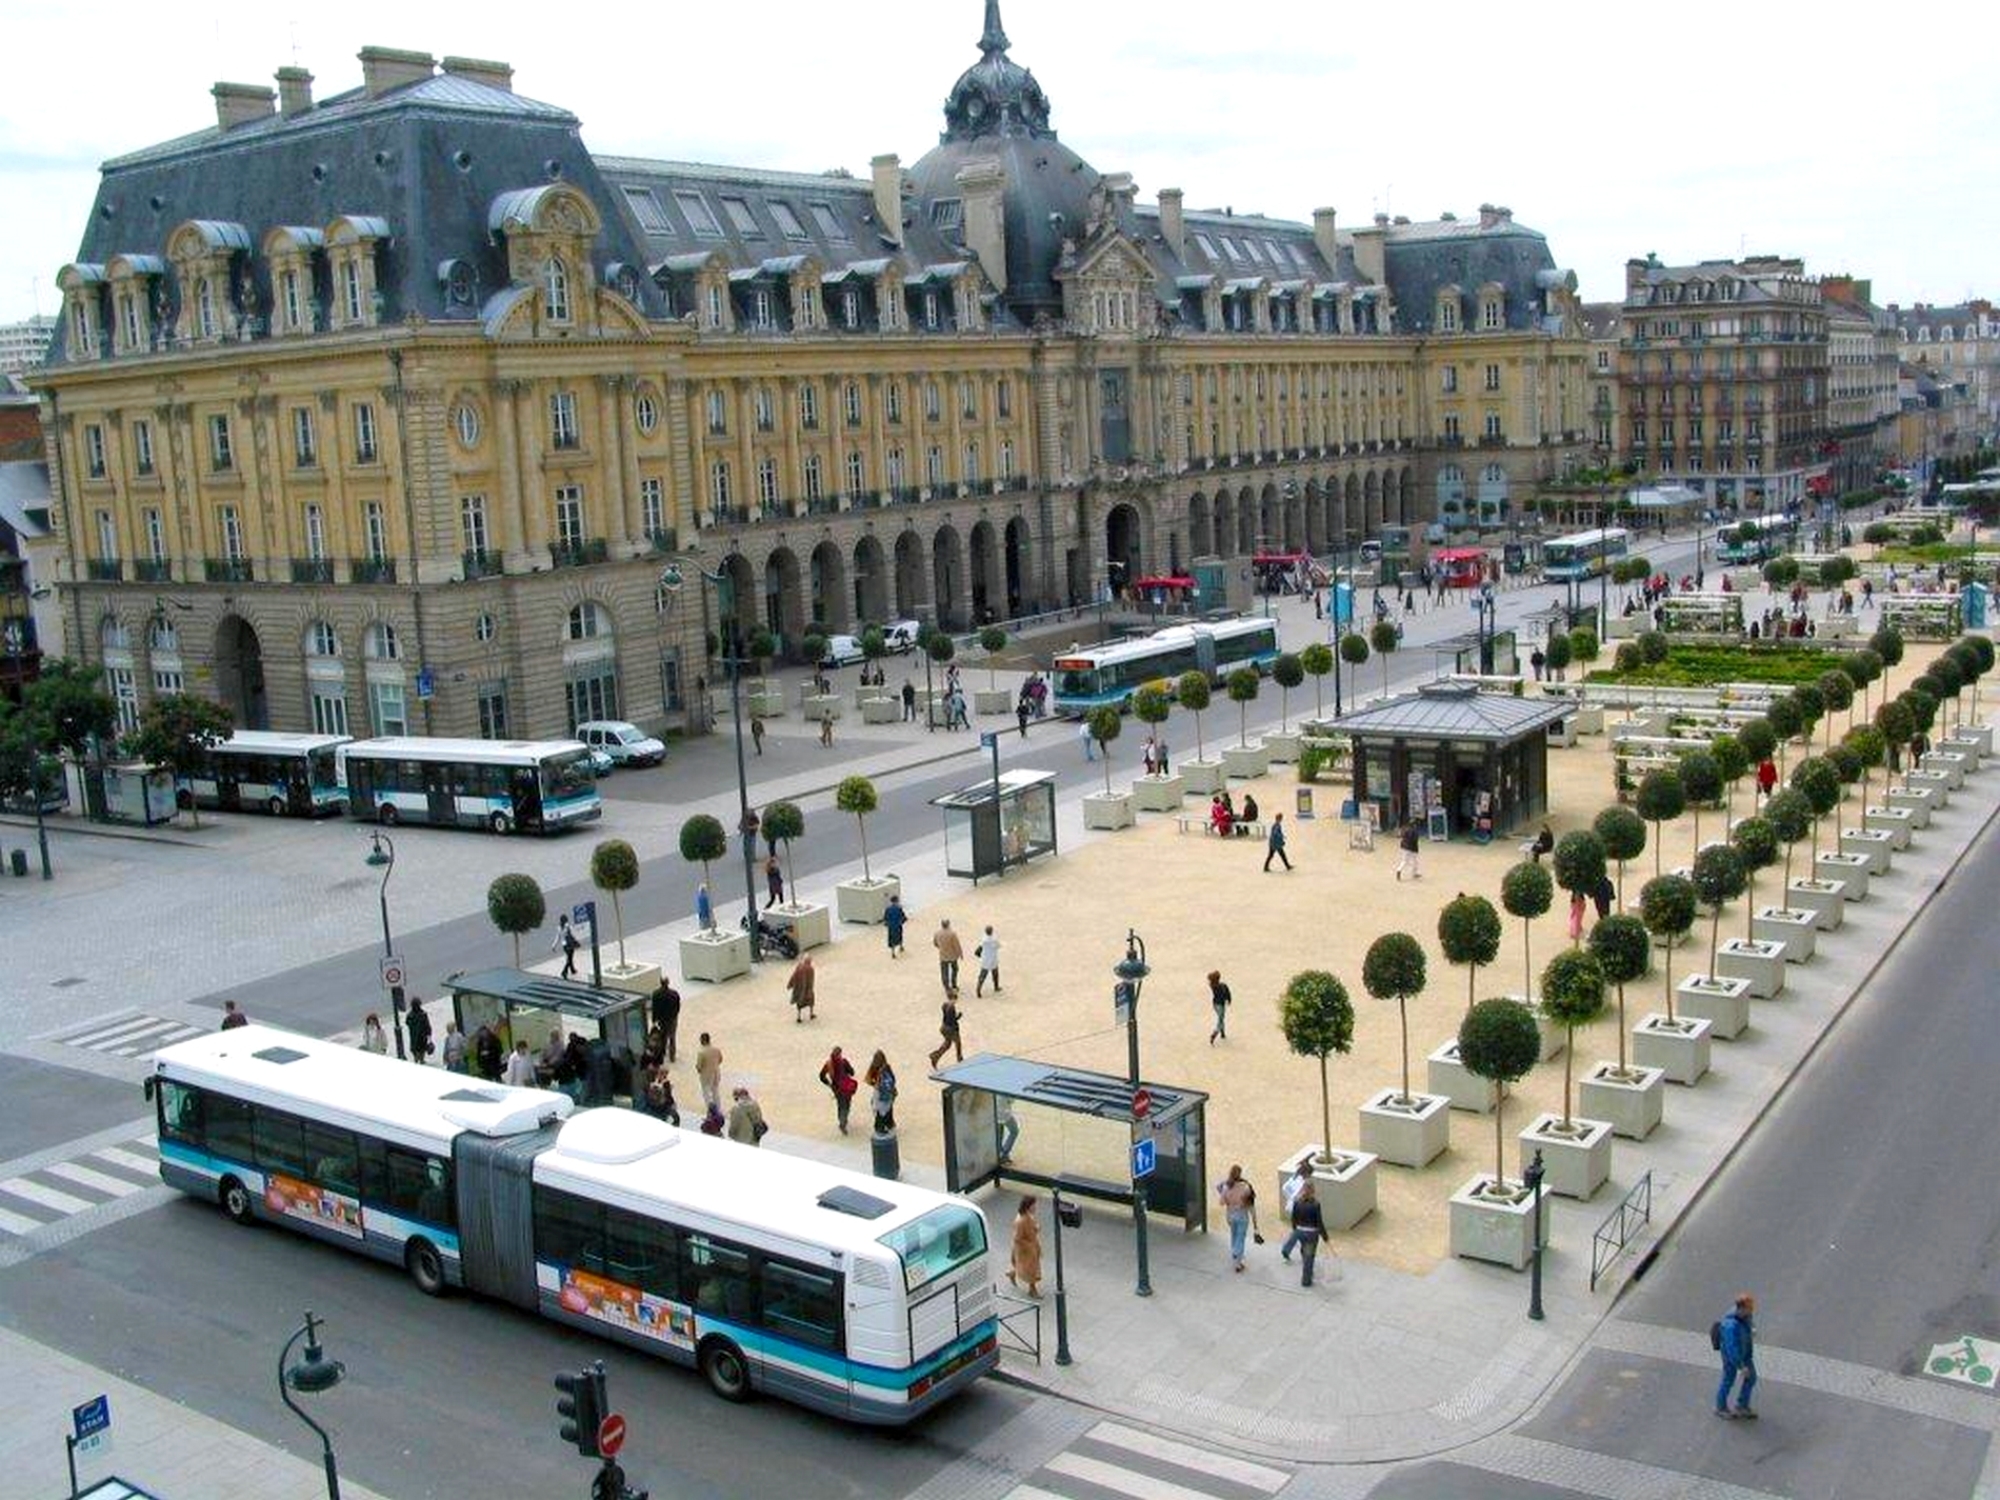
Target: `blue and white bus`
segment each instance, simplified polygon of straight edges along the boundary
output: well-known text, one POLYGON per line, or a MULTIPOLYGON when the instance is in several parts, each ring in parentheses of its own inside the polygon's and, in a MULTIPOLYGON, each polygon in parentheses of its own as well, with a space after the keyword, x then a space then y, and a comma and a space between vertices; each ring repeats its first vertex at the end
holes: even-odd
POLYGON ((156 1106, 162 1179, 220 1207, 240 1224, 272 1223, 403 1266, 423 1294, 461 1288, 697 1368, 715 1392, 733 1401, 763 1390, 854 1421, 900 1425, 945 1400, 998 1365, 997 1326, 985 1219, 962 1198, 684 1130, 628 1109, 576 1109, 563 1094, 503 1086, 253 1024, 201 1036, 157 1052, 147 1089, 156 1106))
POLYGON ((484 827, 500 835, 515 831, 547 833, 601 816, 602 808, 586 745, 572 740, 531 742, 409 737, 352 741, 337 751, 351 816, 392 825, 404 821, 484 827))
POLYGON ((352 741, 346 736, 239 730, 207 753, 206 764, 191 774, 176 777, 176 800, 181 807, 217 808, 226 811, 263 810, 275 816, 315 817, 341 812, 347 795, 339 779, 338 748, 352 741))
POLYGON ((1604 528, 1550 540, 1542 544, 1542 576, 1545 583, 1597 577, 1629 553, 1630 533, 1621 528, 1604 528))
POLYGON ((1799 527, 1797 518, 1784 513, 1747 518, 1735 524, 1722 527, 1717 536, 1717 561, 1729 565, 1755 565, 1776 557, 1795 545, 1799 527))
POLYGON ((1187 672, 1200 670, 1215 681, 1245 663, 1266 671, 1279 654, 1278 633, 1274 620, 1253 617, 1168 627, 1138 638, 1099 647, 1062 653, 1053 662, 1055 708, 1059 713, 1079 714, 1104 704, 1126 709, 1139 686, 1164 679, 1170 683, 1187 672))

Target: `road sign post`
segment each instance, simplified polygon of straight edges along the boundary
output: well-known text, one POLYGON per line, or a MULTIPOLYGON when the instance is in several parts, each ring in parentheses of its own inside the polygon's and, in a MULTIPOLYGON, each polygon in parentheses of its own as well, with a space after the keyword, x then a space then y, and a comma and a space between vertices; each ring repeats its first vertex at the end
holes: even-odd
POLYGON ((65 1437, 71 1500, 78 1494, 76 1459, 78 1454, 99 1455, 109 1449, 111 1420, 107 1395, 102 1394, 90 1401, 74 1407, 72 1411, 73 1432, 65 1437))
POLYGON ((1136 1180, 1143 1180, 1153 1175, 1156 1167, 1156 1143, 1149 1135, 1133 1142, 1131 1150, 1132 1177, 1136 1180))
POLYGON ((379 963, 381 985, 386 990, 392 992, 403 987, 406 983, 406 971, 404 961, 400 955, 391 954, 383 957, 379 963))
POLYGON ((617 1456, 627 1435, 626 1419, 619 1413, 605 1414, 598 1425, 598 1445, 600 1454, 608 1460, 617 1456))
POLYGON ((594 901, 584 901, 576 904, 572 911, 572 927, 587 925, 590 935, 592 966, 592 987, 602 988, 601 950, 596 922, 596 909, 594 901))

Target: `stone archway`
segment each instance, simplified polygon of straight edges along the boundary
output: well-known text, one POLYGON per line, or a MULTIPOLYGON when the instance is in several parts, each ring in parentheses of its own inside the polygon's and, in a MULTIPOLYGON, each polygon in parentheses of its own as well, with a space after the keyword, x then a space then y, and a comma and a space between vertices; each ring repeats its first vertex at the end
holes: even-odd
POLYGON ((1258 508, 1258 526, 1259 550, 1280 551, 1285 547, 1285 514, 1278 488, 1275 484, 1266 484, 1261 491, 1258 508))
POLYGON ((724 560, 723 567, 734 603, 733 611, 735 627, 744 634, 746 645, 749 634, 761 628, 761 597, 758 583, 749 559, 740 553, 731 553, 724 560))
POLYGON ((809 563, 812 628, 821 633, 844 633, 848 630, 849 616, 845 558, 840 548, 830 540, 819 543, 812 552, 809 563))
POLYGON ((1108 582, 1114 593, 1130 587, 1144 574, 1143 523, 1140 513, 1134 505, 1122 502, 1111 507, 1105 519, 1105 552, 1108 582))
POLYGON ((1403 524, 1412 525, 1417 522, 1414 471, 1408 466, 1401 470, 1397 485, 1398 520, 1403 524))
POLYGON ((1188 503, 1188 524, 1189 544, 1192 555, 1196 557, 1211 555, 1213 535, 1209 500, 1203 495, 1197 492, 1188 503))
POLYGON ((224 615, 217 628, 214 651, 214 669, 217 697, 231 711, 239 728, 253 730, 268 729, 269 717, 261 645, 255 629, 239 614, 224 615))
POLYGON ((1366 533, 1371 536, 1379 536, 1383 522, 1379 476, 1371 470, 1365 477, 1363 484, 1364 526, 1366 533))
POLYGON ((1018 618, 1028 613, 1027 600, 1028 583, 1031 573, 1030 535, 1026 522, 1018 516, 1007 522, 1004 534, 1004 585, 1008 616, 1018 618))
POLYGON ((1343 506, 1343 527, 1348 534, 1350 545, 1357 546, 1371 535, 1365 530, 1360 479, 1356 474, 1350 472, 1345 479, 1343 506))
POLYGON ((1324 515, 1324 499, 1318 480, 1308 480, 1304 489, 1304 542, 1306 550, 1317 557, 1328 550, 1327 532, 1324 515))
POLYGON ((1235 538, 1235 511, 1233 502, 1227 491, 1219 491, 1213 502, 1213 521, 1212 542, 1213 554, 1220 557, 1233 555, 1235 538))
POLYGON ((1257 498, 1247 485, 1239 493, 1237 503, 1237 554, 1244 556, 1255 555, 1260 517, 1257 498))
POLYGON ((887 624, 889 605, 886 560, 880 543, 872 534, 862 537, 855 545, 853 559, 853 598, 856 623, 861 626, 887 624))
POLYGON ((930 606, 929 576, 926 570, 922 542, 916 530, 905 530, 898 535, 894 551, 894 573, 896 614, 899 619, 923 619, 930 606))
POLYGON ((939 528, 932 539, 932 574, 934 609, 937 625, 944 630, 961 631, 967 627, 969 607, 964 546, 955 528, 947 524, 939 528))
POLYGON ((788 547, 778 547, 769 554, 765 562, 762 595, 762 624, 795 650, 804 636, 804 616, 799 564, 795 553, 788 547))
POLYGON ((971 605, 973 623, 981 625, 1008 615, 1001 570, 1001 562, 995 529, 989 520, 981 520, 972 527, 969 536, 971 605))

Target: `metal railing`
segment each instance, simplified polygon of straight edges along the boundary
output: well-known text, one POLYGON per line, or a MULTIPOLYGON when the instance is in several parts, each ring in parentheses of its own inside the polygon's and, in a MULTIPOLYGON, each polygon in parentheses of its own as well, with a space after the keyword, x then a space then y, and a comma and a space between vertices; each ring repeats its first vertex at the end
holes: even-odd
POLYGON ((1041 1334, 1042 1302, 995 1288, 995 1296, 1000 1306, 998 1338, 1002 1346, 1031 1356, 1038 1365, 1041 1361, 1041 1334))
POLYGON ((1653 1172, 1649 1169, 1598 1227, 1592 1238, 1592 1262, 1589 1287, 1594 1292, 1601 1277, 1632 1242, 1638 1232, 1650 1222, 1652 1201, 1653 1172))
POLYGON ((350 561, 350 581, 357 584, 374 584, 395 583, 397 574, 395 559, 389 558, 372 558, 355 558, 350 561))

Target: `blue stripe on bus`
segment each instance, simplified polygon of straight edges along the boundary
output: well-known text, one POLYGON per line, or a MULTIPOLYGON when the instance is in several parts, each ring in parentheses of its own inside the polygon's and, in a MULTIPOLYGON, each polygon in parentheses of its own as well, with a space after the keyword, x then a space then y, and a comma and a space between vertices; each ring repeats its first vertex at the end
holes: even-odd
MULTIPOLYGON (((261 1183, 267 1175, 263 1170, 180 1143, 161 1138, 157 1144, 158 1155, 164 1160, 215 1179, 227 1174, 249 1176, 261 1183)), ((405 1238, 418 1231, 434 1239, 440 1249, 455 1257, 460 1252, 457 1233, 438 1225, 371 1205, 361 1198, 365 1228, 375 1228, 379 1224, 400 1231, 405 1238)))

